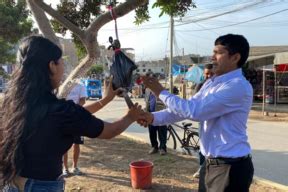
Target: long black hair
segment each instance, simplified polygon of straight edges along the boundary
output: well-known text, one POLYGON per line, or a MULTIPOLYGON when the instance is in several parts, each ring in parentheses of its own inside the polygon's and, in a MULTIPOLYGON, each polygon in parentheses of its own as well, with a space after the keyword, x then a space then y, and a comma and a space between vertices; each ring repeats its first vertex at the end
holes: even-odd
POLYGON ((30 36, 23 39, 19 46, 18 55, 18 65, 19 65, 13 74, 11 80, 8 85, 8 91, 5 93, 2 105, 2 123, 0 131, 0 180, 1 182, 0 189, 11 182, 20 171, 25 160, 25 156, 23 156, 23 146, 30 136, 37 131, 38 123, 44 118, 47 113, 49 100, 56 99, 50 78, 51 74, 49 67, 49 62, 54 61, 57 65, 57 61, 62 57, 62 51, 58 46, 46 38, 39 36, 30 36))

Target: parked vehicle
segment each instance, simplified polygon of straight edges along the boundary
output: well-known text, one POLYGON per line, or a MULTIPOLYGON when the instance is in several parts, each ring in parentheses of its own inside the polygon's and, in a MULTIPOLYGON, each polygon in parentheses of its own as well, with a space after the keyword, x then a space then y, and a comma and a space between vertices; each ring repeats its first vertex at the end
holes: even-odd
POLYGON ((85 88, 86 86, 87 95, 87 99, 92 98, 96 98, 101 99, 102 97, 102 84, 100 80, 94 79, 85 79, 84 82, 85 88))

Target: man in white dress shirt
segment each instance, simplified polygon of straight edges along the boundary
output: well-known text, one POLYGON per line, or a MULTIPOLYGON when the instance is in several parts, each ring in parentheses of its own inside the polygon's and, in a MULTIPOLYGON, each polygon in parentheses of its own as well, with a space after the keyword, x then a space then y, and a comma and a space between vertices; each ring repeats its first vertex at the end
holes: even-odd
POLYGON ((148 124, 157 125, 161 125, 175 122, 187 119, 203 122, 200 128, 200 146, 201 152, 205 157, 205 165, 206 175, 201 170, 200 175, 199 184, 205 176, 205 185, 199 185, 199 191, 218 192, 226 191, 237 192, 248 192, 253 178, 254 169, 250 153, 251 148, 248 142, 247 129, 246 125, 250 109, 252 104, 253 92, 252 87, 243 75, 241 67, 245 64, 249 54, 249 43, 242 35, 227 34, 216 39, 212 59, 214 73, 213 77, 206 81, 200 91, 188 100, 182 99, 166 91, 158 81, 152 77, 143 77, 144 85, 152 90, 157 97, 166 105, 167 109, 157 112, 147 113, 137 122, 145 126, 148 124))
MULTIPOLYGON (((72 100, 73 102, 82 106, 85 104, 85 100, 87 96, 86 88, 85 87, 82 83, 78 82, 72 89, 68 95, 66 99, 67 100, 72 100)), ((80 144, 84 144, 84 138, 80 136, 76 136, 74 137, 73 152, 73 156, 72 173, 75 175, 81 175, 82 173, 78 167, 78 161, 80 154, 80 144)), ((63 168, 64 166, 63 175, 65 176, 69 176, 70 172, 68 168, 68 150, 65 155, 64 153, 63 160, 63 168)))

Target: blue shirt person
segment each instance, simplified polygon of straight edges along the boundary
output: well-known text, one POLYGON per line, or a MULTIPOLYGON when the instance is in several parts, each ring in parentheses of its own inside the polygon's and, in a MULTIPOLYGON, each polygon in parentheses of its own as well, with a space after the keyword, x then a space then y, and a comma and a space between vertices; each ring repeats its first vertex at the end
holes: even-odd
POLYGON ((187 100, 178 97, 166 91, 158 81, 151 77, 143 77, 144 85, 151 89, 158 98, 166 105, 167 109, 151 113, 145 113, 137 122, 145 126, 148 124, 159 125, 180 121, 186 119, 204 122, 200 128, 200 144, 201 152, 206 158, 205 163, 206 175, 200 174, 199 191, 219 191, 248 192, 253 179, 254 169, 250 153, 251 148, 248 142, 247 129, 247 121, 253 98, 253 92, 251 84, 243 77, 241 67, 245 64, 249 53, 249 43, 243 35, 228 34, 219 37, 216 39, 212 57, 214 76, 205 82, 203 86, 197 94, 187 100), (205 180, 204 186, 200 186, 204 176, 205 180))
MULTIPOLYGON (((152 147, 149 151, 149 155, 150 154, 158 153, 159 150, 160 155, 164 155, 167 153, 167 149, 166 145, 167 141, 167 127, 164 123, 164 125, 158 126, 150 125, 148 126, 150 142, 152 147), (157 139, 157 135, 158 135, 159 143, 158 143, 157 139)), ((157 99, 157 98, 150 89, 146 89, 145 93, 146 109, 147 112, 153 112, 158 111, 164 108, 165 108, 165 106, 162 102, 161 100, 157 99)))

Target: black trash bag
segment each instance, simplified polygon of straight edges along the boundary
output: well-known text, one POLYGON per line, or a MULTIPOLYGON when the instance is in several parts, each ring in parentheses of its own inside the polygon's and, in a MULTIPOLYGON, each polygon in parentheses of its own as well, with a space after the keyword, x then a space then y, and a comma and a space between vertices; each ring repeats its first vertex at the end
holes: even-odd
POLYGON ((133 71, 137 69, 137 67, 133 61, 123 53, 120 49, 120 43, 117 39, 113 41, 112 37, 108 38, 111 44, 108 48, 109 50, 112 46, 114 53, 112 60, 112 65, 110 68, 110 72, 112 76, 113 74, 113 82, 112 80, 113 89, 115 90, 119 88, 125 88, 127 92, 131 90, 132 86, 132 75, 133 71))

